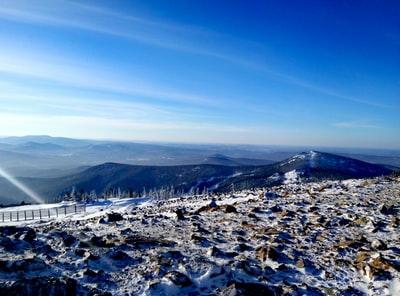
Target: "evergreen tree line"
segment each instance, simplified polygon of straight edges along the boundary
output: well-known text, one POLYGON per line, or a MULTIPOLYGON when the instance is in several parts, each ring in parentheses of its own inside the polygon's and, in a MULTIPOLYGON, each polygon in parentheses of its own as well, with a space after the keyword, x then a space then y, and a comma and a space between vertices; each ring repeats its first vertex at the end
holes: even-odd
POLYGON ((182 197, 186 195, 205 195, 209 193, 208 188, 204 187, 201 190, 199 187, 195 188, 193 187, 187 192, 184 191, 184 189, 176 189, 172 186, 167 187, 155 188, 148 190, 144 187, 143 190, 134 190, 130 188, 123 190, 120 188, 110 188, 98 194, 95 189, 88 192, 83 189, 77 190, 74 186, 69 192, 65 192, 59 196, 58 201, 65 201, 88 202, 92 202, 100 200, 98 199, 121 198, 133 198, 148 197, 155 198, 159 200, 165 200, 173 198, 177 198, 182 197))

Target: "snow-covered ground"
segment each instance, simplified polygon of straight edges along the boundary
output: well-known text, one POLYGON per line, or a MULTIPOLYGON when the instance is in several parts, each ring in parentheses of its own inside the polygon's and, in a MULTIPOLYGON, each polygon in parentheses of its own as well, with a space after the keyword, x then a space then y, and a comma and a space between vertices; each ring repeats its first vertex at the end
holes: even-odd
MULTIPOLYGON (((150 198, 134 199, 110 199, 87 205, 85 213, 70 214, 64 217, 22 222, 0 223, 0 295, 257 295, 400 295, 400 179, 378 178, 361 180, 331 181, 303 184, 288 182, 282 186, 217 196, 195 196, 165 201, 158 201, 150 198)), ((287 179, 296 179, 293 172, 287 179)), ((20 209, 31 210, 29 206, 20 209)))

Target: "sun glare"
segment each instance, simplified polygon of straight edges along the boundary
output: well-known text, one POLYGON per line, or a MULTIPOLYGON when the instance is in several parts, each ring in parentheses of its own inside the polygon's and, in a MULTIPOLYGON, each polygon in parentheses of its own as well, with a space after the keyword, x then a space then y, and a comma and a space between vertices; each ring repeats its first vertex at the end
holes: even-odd
POLYGON ((39 196, 32 190, 18 180, 7 172, 4 169, 0 168, 0 176, 4 177, 4 178, 20 190, 26 194, 37 203, 41 204, 45 203, 43 199, 39 196))

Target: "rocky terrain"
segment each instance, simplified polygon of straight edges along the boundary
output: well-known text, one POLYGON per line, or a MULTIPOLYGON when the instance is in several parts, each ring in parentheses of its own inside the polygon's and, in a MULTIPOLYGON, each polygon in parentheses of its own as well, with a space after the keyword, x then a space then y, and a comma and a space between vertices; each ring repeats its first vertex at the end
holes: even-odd
POLYGON ((0 295, 233 295, 400 295, 400 178, 382 178, 304 183, 294 182, 266 189, 249 190, 216 196, 198 196, 162 201, 146 198, 139 199, 105 200, 88 205, 86 213, 72 214, 61 218, 33 221, 0 223, 0 295))

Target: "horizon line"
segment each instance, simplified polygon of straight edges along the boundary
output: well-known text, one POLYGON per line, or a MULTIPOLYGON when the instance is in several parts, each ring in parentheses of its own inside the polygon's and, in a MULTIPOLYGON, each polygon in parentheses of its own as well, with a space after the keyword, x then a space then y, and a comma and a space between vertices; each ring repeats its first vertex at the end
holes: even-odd
POLYGON ((57 139, 63 139, 79 141, 104 142, 127 143, 131 143, 144 144, 148 143, 162 145, 183 145, 206 146, 242 146, 265 147, 300 148, 309 148, 310 150, 323 149, 345 149, 368 150, 389 150, 400 151, 400 147, 395 148, 391 147, 384 147, 362 146, 335 146, 331 145, 309 144, 285 144, 273 143, 269 144, 251 143, 218 142, 208 142, 206 141, 200 142, 191 141, 193 142, 177 141, 154 140, 136 139, 117 139, 97 138, 75 137, 61 136, 57 136, 46 134, 27 134, 25 135, 0 135, 0 139, 15 138, 30 138, 28 137, 37 138, 44 137, 48 138, 57 139))

